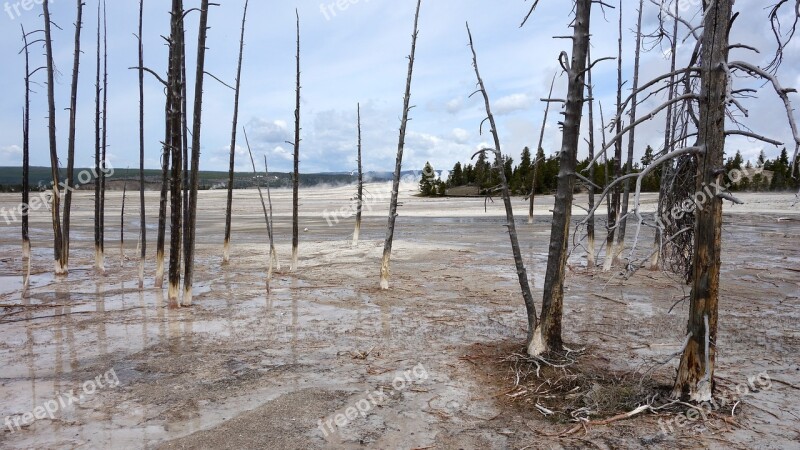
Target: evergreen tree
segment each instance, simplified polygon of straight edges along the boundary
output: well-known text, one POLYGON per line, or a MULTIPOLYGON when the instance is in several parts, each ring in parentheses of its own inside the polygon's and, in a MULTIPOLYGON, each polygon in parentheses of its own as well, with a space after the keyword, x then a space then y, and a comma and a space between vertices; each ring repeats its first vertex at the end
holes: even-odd
POLYGON ((435 186, 436 176, 434 169, 430 163, 427 161, 423 170, 421 179, 419 183, 419 188, 422 196, 431 196, 436 194, 435 186))

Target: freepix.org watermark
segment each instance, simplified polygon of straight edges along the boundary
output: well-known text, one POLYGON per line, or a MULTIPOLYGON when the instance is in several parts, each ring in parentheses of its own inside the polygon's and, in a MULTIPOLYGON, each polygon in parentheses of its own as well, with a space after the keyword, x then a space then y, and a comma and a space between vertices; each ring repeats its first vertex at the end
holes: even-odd
POLYGON ((94 395, 98 389, 111 388, 117 387, 120 382, 113 368, 104 373, 83 383, 77 395, 74 388, 67 392, 57 394, 55 398, 47 401, 33 409, 32 411, 17 415, 6 416, 4 421, 5 425, 11 433, 19 431, 23 427, 31 426, 35 421, 47 418, 54 419, 57 412, 65 410, 76 404, 80 404, 88 398, 94 395))
POLYGON ((403 391, 410 388, 415 384, 428 379, 429 376, 424 366, 421 363, 411 369, 398 374, 392 382, 390 391, 383 386, 379 389, 371 392, 365 391, 366 397, 357 401, 352 405, 344 409, 341 413, 333 414, 326 419, 320 419, 318 422, 318 428, 323 434, 327 438, 331 433, 335 433, 337 429, 345 427, 360 417, 365 418, 372 409, 383 404, 391 398, 403 391))
MULTIPOLYGON (((0 215, 8 226, 16 222, 26 215, 44 208, 51 211, 52 195, 52 189, 41 185, 38 196, 34 196, 27 204, 21 203, 15 207, 9 209, 5 207, 0 208, 0 215)), ((78 185, 84 185, 99 177, 100 171, 107 177, 112 177, 114 173, 113 167, 107 161, 101 166, 99 172, 95 169, 87 169, 80 172, 76 178, 78 185)), ((59 186, 60 192, 75 191, 75 187, 68 187, 66 181, 60 181, 59 186)))
POLYGON ((363 2, 367 3, 371 0, 334 0, 327 3, 320 3, 320 11, 324 16, 327 21, 329 21, 337 16, 337 12, 343 12, 347 10, 350 6, 363 2))
MULTIPOLYGON (((29 12, 36 6, 43 4, 43 0, 20 0, 16 1, 5 1, 3 8, 11 20, 18 18, 25 12, 29 12)), ((56 0, 50 0, 49 3, 51 4, 56 0)))

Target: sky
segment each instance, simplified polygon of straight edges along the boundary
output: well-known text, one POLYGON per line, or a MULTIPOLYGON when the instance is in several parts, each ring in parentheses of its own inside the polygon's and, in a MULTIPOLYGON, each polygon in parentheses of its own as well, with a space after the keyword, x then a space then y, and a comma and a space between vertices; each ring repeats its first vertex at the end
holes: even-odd
MULTIPOLYGON (((266 153, 273 171, 291 171, 295 101, 295 8, 300 13, 302 82, 300 170, 304 173, 349 172, 356 169, 356 107, 361 104, 364 170, 391 171, 394 167, 416 2, 412 0, 285 0, 279 1, 251 0, 248 15, 242 78, 236 171, 251 170, 241 130, 246 127, 257 161, 266 153)), ((481 71, 497 120, 503 152, 518 161, 523 147, 537 147, 546 96, 553 76, 557 75, 554 97, 564 97, 568 83, 557 62, 560 51, 570 51, 570 41, 552 37, 570 34, 572 1, 542 0, 524 28, 519 26, 530 7, 530 1, 423 0, 411 99, 413 105, 404 154, 404 170, 420 170, 428 160, 437 169, 450 169, 458 161, 467 162, 476 149, 488 146, 491 137, 478 131, 485 114, 480 96, 469 97, 476 87, 465 24, 471 26, 481 71)), ((109 162, 115 168, 138 167, 138 72, 128 68, 137 64, 138 0, 108 0, 109 100, 108 122, 109 162)), ((0 166, 21 166, 24 58, 21 54, 21 23, 28 31, 42 28, 41 0, 0 0, 0 59, 4 62, 0 77, 0 166)), ((94 165, 94 97, 97 0, 85 0, 78 102, 76 167, 94 165)), ((233 91, 207 76, 205 81, 200 170, 227 171, 233 110, 233 91)), ((71 82, 76 1, 50 0, 53 21, 63 29, 53 28, 58 144, 61 165, 66 167, 69 91, 71 82)), ((210 9, 206 70, 229 84, 234 84, 243 0, 217 0, 221 5, 210 9)), ((739 0, 734 7, 740 14, 730 40, 757 47, 762 53, 734 49, 731 58, 765 66, 775 49, 764 0, 739 0)), ((787 143, 793 143, 785 108, 768 84, 736 78, 736 87, 758 87, 760 98, 743 101, 750 117, 741 119, 751 130, 787 143)), ((166 73, 167 52, 164 39, 169 29, 168 0, 145 0, 144 29, 145 65, 160 74, 166 73)), ((164 131, 164 93, 158 81, 146 75, 146 168, 158 168, 164 131)), ((32 103, 31 165, 49 166, 45 72, 37 72, 32 103)), ((618 10, 594 6, 592 16, 592 57, 616 56, 618 10)), ((607 120, 613 113, 616 94, 616 62, 607 60, 594 67, 595 98, 603 105, 607 120)), ((623 0, 625 79, 632 78, 638 1, 623 0)), ((642 57, 642 83, 669 69, 668 50, 645 39, 646 52, 642 57)), ((637 162, 647 146, 663 147, 664 115, 658 115, 637 132, 635 152, 637 162)), ((797 39, 789 47, 778 75, 786 87, 800 87, 800 44, 797 39)), ((741 150, 745 158, 754 160, 763 148, 768 158, 777 155, 781 149, 739 136, 728 139, 728 154, 741 150)), ((559 105, 553 104, 542 144, 547 154, 555 154, 561 145, 559 105)), ((187 20, 189 96, 192 100, 198 14, 191 13, 187 20)), ((681 0, 684 19, 699 23, 700 0, 681 0)), ((657 7, 645 0, 644 32, 651 32, 657 28, 657 7)), ((685 61, 695 44, 682 25, 679 59, 685 61)), ((638 107, 642 115, 666 100, 657 94, 638 107)), ((44 64, 43 48, 34 46, 31 57, 34 67, 44 64)), ((200 0, 185 0, 186 9, 199 6, 200 0)), ((582 143, 578 156, 587 156, 586 143, 582 143)))

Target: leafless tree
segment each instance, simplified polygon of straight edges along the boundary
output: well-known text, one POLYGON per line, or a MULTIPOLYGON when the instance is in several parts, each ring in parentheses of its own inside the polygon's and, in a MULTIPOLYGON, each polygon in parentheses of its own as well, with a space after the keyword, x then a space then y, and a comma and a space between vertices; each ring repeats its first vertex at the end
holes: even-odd
MULTIPOLYGON (((258 181, 259 176, 256 167, 247 135, 246 130, 244 130, 245 139, 253 170, 253 174, 256 181, 256 185, 259 195, 264 215, 266 227, 268 232, 269 244, 269 251, 267 277, 266 286, 268 294, 271 289, 271 281, 274 268, 275 257, 272 223, 271 217, 272 211, 271 199, 270 201, 269 212, 267 209, 260 183, 258 181)), ((269 177, 266 156, 265 154, 265 179, 268 187, 269 183, 269 177)))
POLYGON ((232 217, 233 186, 234 182, 235 159, 239 106, 239 101, 241 81, 241 74, 244 44, 245 29, 245 25, 247 13, 248 0, 245 0, 242 22, 240 40, 239 53, 235 86, 233 122, 231 136, 228 185, 225 230, 223 256, 223 263, 228 263, 230 256, 230 244, 232 217))
POLYGON ((94 238, 95 270, 99 273, 104 273, 104 266, 101 249, 101 241, 102 237, 101 230, 101 171, 102 163, 101 158, 102 154, 101 147, 102 142, 101 127, 101 112, 102 114, 101 101, 102 90, 101 83, 101 50, 102 46, 101 35, 101 22, 102 18, 101 9, 101 2, 98 0, 97 13, 96 59, 95 100, 95 135, 94 198, 94 238))
POLYGON ((552 95, 557 74, 556 72, 553 78, 547 100, 542 124, 536 153, 533 157, 533 170, 531 184, 531 189, 529 201, 528 223, 533 225, 534 219, 534 207, 536 192, 536 182, 538 174, 538 169, 541 162, 538 157, 538 152, 543 150, 543 143, 550 107, 552 95))
POLYGON ((358 135, 357 154, 358 176, 356 220, 352 245, 356 246, 358 243, 360 232, 362 218, 363 198, 363 183, 362 160, 362 144, 361 125, 360 102, 357 106, 357 121, 358 135))
POLYGON ((519 244, 509 188, 504 168, 504 161, 494 116, 491 111, 490 100, 480 73, 472 36, 468 23, 467 29, 472 57, 472 62, 477 80, 478 89, 474 94, 481 93, 483 98, 488 122, 494 143, 494 149, 484 149, 477 153, 493 152, 495 156, 495 164, 498 170, 500 182, 499 189, 503 198, 506 214, 506 222, 505 226, 508 230, 519 283, 526 308, 528 327, 527 345, 532 342, 534 331, 537 327, 536 309, 531 292, 527 273, 519 244))
POLYGON ((293 204, 292 255, 292 260, 290 270, 293 271, 297 269, 298 259, 299 233, 299 166, 300 136, 301 126, 300 128, 301 87, 300 78, 301 74, 300 69, 300 24, 299 13, 296 9, 297 38, 296 65, 296 107, 294 112, 295 120, 295 133, 293 145, 294 147, 294 166, 292 184, 293 182, 293 204))
POLYGON ((101 272, 104 271, 105 215, 106 177, 106 170, 108 166, 107 150, 108 148, 108 131, 107 126, 108 120, 108 57, 107 34, 107 7, 106 0, 103 0, 103 89, 101 139, 101 162, 102 166, 98 175, 100 178, 100 206, 99 210, 100 218, 99 222, 100 226, 100 266, 101 272))
POLYGON ((26 33, 23 25, 21 23, 21 28, 23 44, 22 52, 24 52, 25 64, 25 74, 24 78, 25 92, 25 103, 23 111, 23 162, 22 185, 22 203, 26 209, 23 213, 21 219, 22 244, 24 269, 23 294, 27 293, 29 286, 31 267, 31 246, 29 234, 29 219, 28 214, 30 186, 30 170, 29 166, 30 146, 30 112, 31 76, 42 67, 31 72, 30 65, 30 50, 29 46, 38 41, 29 42, 28 37, 37 31, 30 33, 26 33))
POLYGON ((68 143, 67 168, 65 192, 63 220, 63 251, 64 259, 68 270, 69 261, 70 239, 70 221, 71 215, 72 193, 74 189, 74 173, 76 132, 77 100, 80 59, 81 49, 80 40, 83 23, 82 17, 84 4, 82 0, 77 0, 77 18, 75 23, 74 56, 70 103, 69 132, 68 143))
MULTIPOLYGON (((621 190, 618 184, 614 189, 613 193, 609 200, 608 217, 608 232, 606 242, 606 253, 604 261, 603 270, 608 272, 612 268, 614 256, 616 254, 615 247, 616 240, 615 235, 618 231, 619 226, 621 202, 621 190)), ((619 134, 622 128, 622 100, 623 78, 622 62, 623 58, 623 1, 619 0, 618 50, 617 67, 617 110, 616 119, 609 127, 613 127, 615 134, 619 134)), ((620 179, 622 176, 622 140, 617 140, 614 145, 613 171, 615 179, 620 179)))
POLYGON ((418 0, 416 8, 412 38, 411 52, 408 58, 409 62, 407 78, 404 99, 404 106, 401 122, 397 155, 394 173, 388 221, 387 232, 384 247, 381 268, 381 279, 380 281, 381 289, 385 290, 389 290, 390 268, 390 263, 397 212, 400 180, 402 168, 402 162, 407 125, 409 120, 411 86, 418 34, 419 14, 422 0, 418 0))
POLYGON ((140 236, 139 287, 141 290, 144 286, 144 271, 147 245, 146 240, 146 218, 144 160, 145 145, 144 122, 144 58, 143 35, 143 4, 144 0, 140 0, 139 11, 139 19, 137 40, 138 42, 138 57, 139 67, 138 71, 139 83, 139 115, 140 119, 139 136, 139 158, 140 206, 140 236))
POLYGON ((46 59, 47 63, 47 79, 48 113, 49 124, 48 128, 52 182, 51 210, 54 235, 54 247, 55 275, 67 275, 66 259, 63 251, 63 238, 60 214, 60 196, 59 165, 57 148, 54 81, 54 66, 51 27, 51 18, 49 8, 49 0, 43 0, 43 9, 46 59))
MULTIPOLYGON (((594 95, 594 89, 592 75, 591 44, 587 51, 587 65, 588 63, 587 78, 588 110, 588 141, 587 139, 589 157, 590 161, 594 158, 595 146, 594 95)), ((587 235, 587 263, 589 268, 594 269, 596 264, 595 253, 595 221, 594 217, 589 217, 586 225, 587 235)), ((588 191, 588 196, 589 210, 593 210, 595 203, 595 189, 594 185, 595 179, 595 170, 593 166, 589 171, 588 176, 589 182, 587 187, 588 191)))
POLYGON ((183 224, 183 165, 183 135, 185 131, 182 118, 183 112, 181 105, 182 101, 183 91, 181 70, 184 56, 181 50, 182 42, 181 36, 184 25, 184 16, 182 0, 173 0, 171 18, 171 29, 170 44, 172 48, 168 77, 168 128, 166 144, 171 150, 170 211, 170 244, 168 297, 171 307, 180 306, 179 295, 181 275, 181 256, 183 224))
POLYGON ((121 206, 120 221, 120 239, 119 243, 120 253, 120 268, 124 267, 125 256, 124 251, 124 241, 125 207, 127 191, 127 180, 123 184, 122 202, 121 206))

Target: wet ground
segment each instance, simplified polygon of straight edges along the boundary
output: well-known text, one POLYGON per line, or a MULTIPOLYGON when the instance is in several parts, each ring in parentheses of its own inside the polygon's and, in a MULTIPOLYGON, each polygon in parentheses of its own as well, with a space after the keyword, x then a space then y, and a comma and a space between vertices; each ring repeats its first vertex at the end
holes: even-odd
MULTIPOLYGON (((749 207, 732 210, 725 219, 717 372, 720 383, 732 388, 763 372, 769 374, 770 387, 747 394, 730 422, 670 427, 662 434, 656 415, 648 414, 562 438, 551 436, 571 427, 544 419, 540 411, 509 408, 506 401, 510 372, 487 381, 473 355, 521 345, 525 337, 524 313, 499 201, 485 208, 483 199, 419 199, 404 190, 392 261, 392 289, 379 291, 378 276, 386 216, 383 185, 371 185, 376 201, 368 207, 359 245, 351 246, 353 219, 323 214, 349 206, 350 188, 311 189, 303 195, 299 270, 289 273, 290 192, 275 191, 276 233, 282 266, 267 295, 265 277, 267 236, 256 191, 237 191, 231 264, 221 265, 224 192, 202 192, 199 213, 194 307, 169 309, 164 292, 153 288, 154 257, 149 257, 144 291, 137 288, 138 201, 129 194, 124 261, 119 254, 120 193, 109 193, 105 276, 93 271, 92 196, 82 193, 76 198, 70 275, 62 279, 53 278, 47 211, 32 213, 33 273, 29 297, 22 297, 18 224, 0 225, 0 418, 5 420, 1 448, 329 448, 434 449, 611 448, 800 448, 800 324, 800 209, 791 195, 746 196, 749 207)), ((630 277, 587 267, 583 253, 576 249, 570 260, 565 297, 565 340, 605 361, 610 369, 633 371, 652 366, 652 376, 667 385, 674 375, 678 359, 656 366, 682 347, 688 303, 678 301, 689 292, 674 276, 643 270, 630 277)), ((515 200, 520 237, 536 299, 541 298, 552 198, 541 198, 534 225, 526 224, 524 201, 515 200)), ((158 195, 148 194, 148 254, 154 254, 158 195)), ((18 197, 3 194, 0 206, 11 207, 18 197)))

